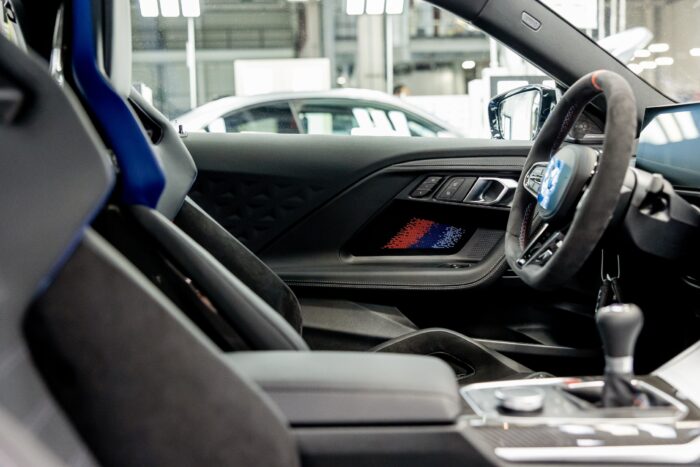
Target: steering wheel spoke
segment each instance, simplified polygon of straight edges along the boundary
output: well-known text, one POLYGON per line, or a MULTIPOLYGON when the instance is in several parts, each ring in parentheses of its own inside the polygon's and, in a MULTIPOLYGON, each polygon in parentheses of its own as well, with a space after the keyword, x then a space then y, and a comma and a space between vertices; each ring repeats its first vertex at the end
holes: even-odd
POLYGON ((549 162, 537 162, 532 164, 525 176, 523 182, 523 186, 528 193, 537 198, 549 162))
POLYGON ((532 264, 542 265, 546 264, 561 246, 565 235, 565 229, 558 230, 552 229, 549 224, 543 223, 538 229, 533 237, 523 251, 516 263, 518 267, 522 268, 532 264))

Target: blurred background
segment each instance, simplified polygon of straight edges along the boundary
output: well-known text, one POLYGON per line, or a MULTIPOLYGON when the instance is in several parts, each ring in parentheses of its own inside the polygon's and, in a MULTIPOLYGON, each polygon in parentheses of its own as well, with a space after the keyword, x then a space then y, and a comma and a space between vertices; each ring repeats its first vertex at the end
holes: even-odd
MULTIPOLYGON (((485 104, 495 95, 526 84, 556 85, 547 76, 482 32, 448 12, 421 0, 133 0, 134 77, 139 90, 170 118, 184 125, 186 130, 219 132, 262 131, 301 133, 490 137, 485 104)), ((700 98, 700 0, 550 0, 545 3, 659 89, 681 102, 700 98)))

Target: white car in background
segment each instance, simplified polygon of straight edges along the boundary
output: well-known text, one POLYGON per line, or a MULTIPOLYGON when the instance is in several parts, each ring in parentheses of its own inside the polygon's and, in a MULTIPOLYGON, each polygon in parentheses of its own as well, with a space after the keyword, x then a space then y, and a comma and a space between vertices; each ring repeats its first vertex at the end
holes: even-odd
POLYGON ((399 98, 377 91, 354 89, 334 89, 329 91, 276 93, 244 97, 224 97, 205 104, 175 119, 174 124, 182 126, 185 132, 233 133, 256 132, 297 134, 406 136, 439 137, 462 137, 460 130, 399 98))

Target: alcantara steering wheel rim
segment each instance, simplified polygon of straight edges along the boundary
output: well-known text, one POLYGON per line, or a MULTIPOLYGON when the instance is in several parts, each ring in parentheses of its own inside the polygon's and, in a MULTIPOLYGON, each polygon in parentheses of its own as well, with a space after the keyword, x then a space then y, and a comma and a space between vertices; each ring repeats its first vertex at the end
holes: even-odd
POLYGON ((587 74, 574 83, 564 95, 550 115, 535 140, 526 161, 516 191, 508 222, 505 244, 506 259, 514 272, 532 287, 546 289, 558 286, 569 280, 578 272, 601 239, 611 220, 620 198, 620 193, 631 159, 637 128, 636 102, 631 88, 625 79, 613 72, 602 70, 587 74), (604 144, 600 152, 588 146, 569 144, 562 146, 566 136, 586 105, 599 94, 605 95, 607 106, 604 144), (532 178, 539 178, 541 174, 540 188, 535 197, 530 191, 532 178))

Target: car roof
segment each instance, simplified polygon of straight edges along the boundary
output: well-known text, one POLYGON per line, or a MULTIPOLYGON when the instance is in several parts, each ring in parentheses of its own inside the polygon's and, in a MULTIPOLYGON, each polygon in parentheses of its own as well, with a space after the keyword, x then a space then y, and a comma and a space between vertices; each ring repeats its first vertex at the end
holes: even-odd
POLYGON ((399 98, 380 91, 350 88, 338 88, 330 90, 316 91, 282 92, 262 94, 251 96, 232 96, 220 98, 202 105, 178 117, 173 121, 184 126, 185 130, 195 131, 203 128, 216 119, 230 112, 247 107, 267 103, 311 99, 343 99, 372 102, 396 107, 430 122, 457 136, 461 135, 461 131, 431 114, 399 98))

